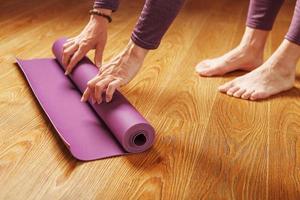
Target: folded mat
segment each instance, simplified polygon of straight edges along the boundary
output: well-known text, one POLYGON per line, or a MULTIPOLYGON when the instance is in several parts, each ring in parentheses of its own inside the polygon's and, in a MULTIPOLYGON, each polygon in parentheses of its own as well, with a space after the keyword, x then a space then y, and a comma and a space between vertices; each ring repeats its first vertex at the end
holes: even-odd
POLYGON ((73 71, 71 75, 67 76, 64 75, 64 67, 62 64, 62 55, 63 45, 67 40, 63 38, 56 41, 53 45, 52 50, 56 58, 25 60, 16 59, 38 101, 56 130, 74 157, 80 160, 92 160, 132 153, 142 152, 148 149, 152 146, 154 139, 154 129, 146 120, 120 92, 116 91, 114 95, 113 99, 110 103, 92 104, 91 101, 83 104, 80 100, 82 94, 86 87, 87 82, 97 74, 98 70, 94 64, 86 57, 81 60, 73 71))

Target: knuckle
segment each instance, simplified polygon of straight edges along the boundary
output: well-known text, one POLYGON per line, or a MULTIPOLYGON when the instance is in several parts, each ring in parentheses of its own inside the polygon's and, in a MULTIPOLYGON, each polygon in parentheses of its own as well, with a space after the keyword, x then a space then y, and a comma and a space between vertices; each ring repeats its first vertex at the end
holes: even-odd
POLYGON ((83 57, 87 52, 88 50, 88 48, 84 47, 83 48, 79 48, 77 54, 78 59, 79 57, 83 57))
POLYGON ((64 51, 63 54, 65 57, 70 57, 71 56, 71 52, 67 51, 64 51))
POLYGON ((65 50, 63 50, 62 54, 64 57, 67 56, 67 51, 65 50))
POLYGON ((83 41, 80 45, 79 43, 79 48, 83 48, 84 49, 88 47, 88 43, 84 42, 83 41))
POLYGON ((111 90, 107 89, 106 92, 105 92, 107 97, 108 97, 112 96, 113 92, 113 90, 111 90))
POLYGON ((91 88, 92 87, 94 86, 94 83, 91 81, 90 80, 87 84, 87 86, 91 88))
POLYGON ((96 87, 99 88, 100 88, 104 85, 102 83, 98 82, 97 84, 96 82, 96 87))
POLYGON ((116 87, 116 83, 111 83, 108 85, 108 89, 111 90, 115 88, 116 87))
POLYGON ((77 55, 78 55, 82 54, 85 50, 85 47, 80 46, 77 51, 77 55))
POLYGON ((83 48, 79 48, 76 53, 77 54, 74 54, 75 57, 79 57, 82 53, 83 55, 84 49, 83 48))
POLYGON ((113 75, 111 74, 107 74, 107 76, 106 77, 111 80, 114 80, 115 79, 113 75))
POLYGON ((114 90, 114 87, 112 85, 108 85, 106 92, 109 94, 110 93, 114 90))
POLYGON ((107 93, 106 94, 106 98, 111 99, 112 97, 112 95, 107 93))
POLYGON ((63 44, 63 49, 67 48, 70 43, 67 42, 63 44))
POLYGON ((68 67, 67 66, 68 70, 72 70, 74 68, 74 64, 72 63, 70 63, 68 67))
POLYGON ((72 59, 69 63, 68 68, 73 68, 74 64, 74 59, 72 59))

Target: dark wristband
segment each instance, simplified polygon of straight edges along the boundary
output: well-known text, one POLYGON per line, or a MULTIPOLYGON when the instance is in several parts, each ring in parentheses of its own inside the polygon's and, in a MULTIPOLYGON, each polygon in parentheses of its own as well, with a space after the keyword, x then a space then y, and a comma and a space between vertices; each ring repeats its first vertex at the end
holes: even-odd
POLYGON ((95 15, 103 17, 107 19, 110 24, 112 21, 112 20, 111 16, 101 13, 101 11, 95 10, 90 10, 89 13, 91 15, 95 15))

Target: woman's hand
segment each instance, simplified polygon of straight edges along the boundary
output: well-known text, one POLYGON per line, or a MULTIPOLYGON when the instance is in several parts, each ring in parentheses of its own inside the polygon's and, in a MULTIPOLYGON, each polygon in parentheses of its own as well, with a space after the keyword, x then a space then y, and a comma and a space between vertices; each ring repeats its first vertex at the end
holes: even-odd
POLYGON ((99 74, 92 79, 88 82, 87 87, 82 97, 82 101, 86 101, 91 97, 92 102, 100 104, 103 100, 101 95, 105 93, 105 101, 110 102, 116 89, 130 82, 135 76, 139 70, 143 63, 144 59, 147 54, 148 50, 142 48, 136 45, 131 41, 130 41, 128 45, 122 53, 121 53, 111 61, 100 68, 99 74))
MULTIPOLYGON (((104 49, 107 39, 107 32, 108 20, 100 16, 92 15, 88 23, 81 33, 77 36, 73 38, 68 39, 66 43, 65 43, 63 47, 63 51, 62 62, 66 66, 66 70, 65 74, 69 74, 73 69, 76 64, 92 49, 95 49, 95 54, 94 61, 96 66, 100 68, 102 61, 102 57, 104 49)), ((111 10, 103 9, 99 9, 103 13, 109 15, 111 14, 111 10)))

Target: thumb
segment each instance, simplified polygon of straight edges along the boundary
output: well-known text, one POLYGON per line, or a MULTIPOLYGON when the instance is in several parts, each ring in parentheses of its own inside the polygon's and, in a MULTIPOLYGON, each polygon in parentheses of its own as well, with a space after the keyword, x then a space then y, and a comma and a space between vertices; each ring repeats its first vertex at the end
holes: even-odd
POLYGON ((100 69, 100 68, 102 64, 103 52, 104 48, 101 46, 99 45, 96 47, 94 61, 96 66, 100 69))

